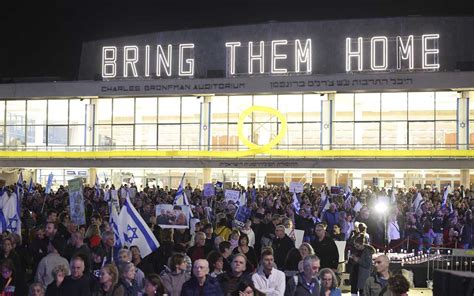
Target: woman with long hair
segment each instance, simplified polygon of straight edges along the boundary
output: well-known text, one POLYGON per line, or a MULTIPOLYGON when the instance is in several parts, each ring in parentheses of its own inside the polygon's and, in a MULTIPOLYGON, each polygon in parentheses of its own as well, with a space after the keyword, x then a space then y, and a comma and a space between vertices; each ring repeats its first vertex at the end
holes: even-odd
POLYGON ((125 296, 133 296, 137 295, 138 291, 138 286, 135 280, 136 271, 136 267, 130 262, 123 262, 120 266, 120 285, 123 287, 125 296))
POLYGON ((15 270, 14 262, 10 259, 3 259, 0 264, 0 275, 1 273, 0 282, 0 295, 5 296, 19 296, 27 294, 27 288, 24 283, 24 279, 16 275, 15 270))
POLYGON ((244 280, 239 283, 237 289, 230 295, 233 296, 264 296, 265 294, 256 289, 252 281, 248 280, 244 280))
POLYGON ((321 280, 321 291, 320 295, 323 296, 340 296, 342 295, 341 291, 338 287, 337 289, 338 283, 338 281, 335 274, 332 270, 328 268, 325 268, 320 271, 319 276, 321 280))
POLYGON ((144 295, 149 296, 159 295, 160 296, 164 295, 165 292, 164 287, 160 278, 157 274, 153 273, 148 275, 147 275, 145 279, 144 291, 144 295))
POLYGON ((254 270, 257 266, 258 262, 257 256, 253 248, 249 246, 249 239, 246 233, 241 233, 239 238, 238 241, 238 246, 233 249, 233 255, 238 254, 243 254, 246 256, 247 260, 247 268, 246 270, 250 272, 254 270))
POLYGON ((216 251, 211 251, 208 255, 207 259, 209 263, 209 276, 215 278, 220 274, 224 273, 223 266, 224 268, 223 255, 216 251))
POLYGON ((284 265, 284 270, 285 274, 287 277, 291 277, 295 275, 299 272, 298 266, 300 261, 304 260, 303 259, 300 252, 298 248, 292 248, 288 253, 285 260, 284 265))
POLYGON ((94 296, 121 296, 126 295, 124 288, 119 282, 119 273, 116 266, 113 264, 107 264, 102 267, 100 271, 99 282, 100 284, 92 294, 94 296))

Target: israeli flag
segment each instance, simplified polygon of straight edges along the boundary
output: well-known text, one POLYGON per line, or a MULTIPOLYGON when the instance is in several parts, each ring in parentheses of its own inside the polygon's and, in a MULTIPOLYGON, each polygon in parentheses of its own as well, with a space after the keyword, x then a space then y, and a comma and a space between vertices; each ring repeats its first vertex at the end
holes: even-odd
POLYGON ((322 208, 322 212, 327 211, 325 210, 329 209, 329 199, 326 194, 326 192, 324 189, 321 193, 321 200, 320 207, 322 208))
POLYGON ((420 206, 422 201, 423 201, 423 199, 420 192, 418 192, 416 197, 412 204, 412 207, 416 212, 420 206))
POLYGON ((52 183, 53 179, 53 173, 51 172, 48 176, 45 192, 46 194, 50 194, 51 190, 52 183))
POLYGON ((122 246, 137 246, 140 250, 142 257, 145 257, 159 248, 159 244, 151 230, 134 207, 128 197, 127 197, 118 217, 118 228, 120 239, 122 246))
MULTIPOLYGON (((111 200, 109 204, 110 208, 110 215, 109 222, 112 229, 114 233, 115 238, 115 242, 114 249, 117 250, 121 249, 122 245, 122 243, 120 238, 119 227, 118 229, 119 213, 117 212, 117 208, 113 201, 111 200)), ((118 202, 118 201, 119 200, 115 201, 118 202)))
MULTIPOLYGON (((185 175, 185 172, 182 177, 176 193, 175 198, 173 204, 176 205, 184 205, 185 203, 185 199, 184 201, 185 197, 187 202, 187 200, 184 190, 183 183, 185 175)), ((188 202, 187 204, 189 204, 188 202)))
POLYGON ((33 193, 34 191, 34 185, 32 177, 31 176, 29 185, 28 189, 28 193, 33 193))
POLYGON ((344 199, 345 201, 352 196, 352 192, 349 186, 347 184, 346 186, 344 195, 344 199))
POLYGON ((95 193, 97 197, 100 197, 100 187, 99 180, 97 175, 96 173, 95 184, 95 193))
POLYGON ((447 199, 450 189, 450 185, 448 185, 445 189, 445 190, 443 194, 442 204, 441 208, 446 208, 447 203, 447 199))
POLYGON ((21 196, 23 192, 23 179, 22 172, 21 170, 17 181, 16 188, 16 194, 18 197, 22 197, 21 196))
POLYGON ((7 192, 4 192, 0 200, 0 218, 1 232, 7 231, 11 233, 15 233, 21 236, 21 221, 20 216, 21 218, 20 212, 21 212, 19 199, 15 192, 9 196, 7 192))
POLYGON ((293 194, 293 206, 295 210, 295 213, 298 214, 300 210, 300 203, 297 197, 296 192, 294 189, 293 194))

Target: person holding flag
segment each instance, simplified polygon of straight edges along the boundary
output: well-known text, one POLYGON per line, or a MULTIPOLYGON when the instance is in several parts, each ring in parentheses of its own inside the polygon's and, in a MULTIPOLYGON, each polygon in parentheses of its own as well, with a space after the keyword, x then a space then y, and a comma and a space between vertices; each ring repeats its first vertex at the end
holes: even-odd
POLYGON ((23 177, 21 169, 20 172, 16 185, 16 189, 15 191, 18 198, 19 196, 20 200, 22 196, 24 191, 23 186, 23 177))

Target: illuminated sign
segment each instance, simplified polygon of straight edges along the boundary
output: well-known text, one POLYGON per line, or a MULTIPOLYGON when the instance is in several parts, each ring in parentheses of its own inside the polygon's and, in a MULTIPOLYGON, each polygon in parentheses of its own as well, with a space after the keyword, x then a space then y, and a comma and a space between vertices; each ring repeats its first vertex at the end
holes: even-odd
MULTIPOLYGON (((440 69, 439 54, 439 34, 426 34, 419 36, 412 35, 404 36, 387 36, 381 35, 369 37, 347 37, 341 41, 341 48, 333 50, 340 58, 344 57, 344 61, 325 61, 323 62, 341 64, 341 72, 364 72, 423 71, 435 71, 440 69)), ((242 41, 235 40, 224 43, 222 48, 225 52, 226 65, 221 66, 226 69, 226 76, 230 77, 238 75, 273 75, 306 74, 318 73, 318 65, 314 65, 314 56, 320 49, 331 50, 323 41, 316 45, 309 39, 289 39, 242 41)), ((198 47, 193 43, 180 43, 182 44, 152 45, 140 46, 136 45, 114 46, 102 46, 102 75, 103 79, 126 78, 136 78, 143 77, 147 78, 194 77, 196 65, 200 62, 195 58, 195 51, 198 47)), ((205 48, 199 48, 201 53, 205 48)))

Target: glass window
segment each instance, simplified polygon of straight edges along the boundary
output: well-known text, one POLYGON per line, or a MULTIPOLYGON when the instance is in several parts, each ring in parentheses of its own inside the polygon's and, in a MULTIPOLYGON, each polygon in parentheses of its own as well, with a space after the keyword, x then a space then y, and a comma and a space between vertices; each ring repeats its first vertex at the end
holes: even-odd
POLYGON ((110 146, 114 145, 113 141, 112 140, 112 129, 110 125, 97 125, 96 128, 97 129, 96 136, 96 142, 95 140, 96 145, 103 146, 110 146))
POLYGON ((72 124, 85 124, 85 116, 86 106, 91 103, 89 99, 71 99, 70 102, 70 114, 69 123, 72 124))
POLYGON ((457 138, 456 121, 436 121, 435 126, 436 124, 436 143, 437 145, 441 145, 441 147, 436 147, 439 149, 451 149, 456 148, 457 140, 457 138))
MULTIPOLYGON (((229 122, 232 122, 237 123, 239 119, 239 117, 242 112, 247 109, 253 105, 251 96, 230 96, 229 99, 229 122)), ((245 120, 245 122, 251 122, 251 116, 248 116, 245 120)))
POLYGON ((158 141, 159 149, 171 149, 169 150, 175 149, 179 149, 180 141, 180 125, 176 124, 177 125, 159 125, 158 128, 158 141))
POLYGON ((303 127, 301 123, 295 123, 291 124, 292 123, 288 124, 288 129, 286 134, 279 143, 281 144, 280 149, 289 149, 291 150, 302 149, 303 139, 303 133, 302 129, 303 127))
POLYGON ((327 95, 322 96, 318 94, 306 94, 304 95, 303 96, 303 109, 304 115, 303 113, 304 119, 302 119, 306 122, 311 121, 321 121, 321 101, 327 99, 327 95))
POLYGON ((134 98, 114 98, 113 101, 113 123, 115 124, 120 123, 118 124, 129 123, 134 123, 134 98))
POLYGON ((228 144, 228 129, 227 131, 228 125, 219 123, 221 124, 212 123, 211 128, 211 140, 212 150, 221 150, 225 150, 225 146, 229 145, 228 144), (224 148, 223 149, 219 149, 219 146, 224 146, 224 148))
POLYGON ((0 101, 0 125, 4 125, 5 121, 5 101, 0 101))
POLYGON ((57 145, 67 145, 68 135, 68 127, 66 126, 48 126, 48 146, 57 145))
POLYGON ((319 123, 305 123, 307 122, 303 123, 303 144, 305 145, 305 149, 320 149, 320 143, 321 124, 319 123), (307 145, 311 145, 312 146, 307 146, 307 145))
POLYGON ((25 126, 6 126, 6 146, 24 146, 25 144, 25 130, 26 132, 25 126))
POLYGON ((112 126, 112 134, 113 142, 114 142, 116 146, 133 146, 133 125, 116 125, 112 126))
POLYGON ((380 125, 378 121, 375 123, 355 123, 354 136, 354 140, 355 144, 362 149, 379 149, 379 129, 380 125))
POLYGON ((201 106, 201 102, 202 100, 195 97, 182 97, 182 123, 200 123, 201 106))
POLYGON ((436 120, 456 120, 457 106, 457 99, 458 95, 457 92, 436 92, 436 120))
POLYGON ((69 145, 74 146, 83 146, 85 142, 85 126, 83 125, 70 125, 69 128, 69 145))
POLYGON ((97 101, 96 108, 95 113, 96 111, 97 123, 100 124, 109 124, 111 123, 112 115, 112 99, 99 98, 97 101))
POLYGON ((54 99, 50 99, 49 101, 48 99, 48 123, 51 124, 67 124, 68 122, 68 114, 69 108, 68 101, 67 99, 63 100, 54 99))
POLYGON ((390 120, 407 120, 407 93, 403 92, 399 93, 381 93, 381 105, 382 112, 381 116, 383 121, 390 120))
POLYGON ((434 122, 409 122, 409 143, 411 149, 432 149, 434 144, 434 122))
POLYGON ((336 94, 335 97, 334 105, 335 111, 335 117, 334 121, 353 121, 354 119, 354 94, 336 94))
POLYGON ((434 92, 409 92, 408 95, 408 120, 434 120, 434 92))
POLYGON ((5 143, 5 131, 4 126, 1 126, 0 124, 0 146, 3 146, 5 143))
POLYGON ((200 124, 183 124, 181 127, 182 134, 181 139, 181 145, 183 150, 199 150, 200 138, 199 140, 200 134, 200 124))
MULTIPOLYGON (((136 118, 135 116, 136 123, 157 123, 157 98, 153 97, 149 97, 151 98, 136 98, 136 118)), ((156 140, 156 135, 155 138, 156 140)))
MULTIPOLYGON (((6 102, 6 119, 7 125, 24 125, 26 120, 26 115, 25 111, 26 105, 26 101, 24 100, 10 100, 6 102)), ((7 133, 8 135, 8 130, 7 133)), ((23 138, 24 140, 24 135, 23 138)))
POLYGON ((381 125, 382 132, 381 135, 381 143, 383 149, 406 149, 407 139, 407 121, 402 121, 400 122, 382 122, 381 125))
POLYGON ((46 125, 29 125, 31 126, 27 126, 27 145, 30 146, 46 146, 47 142, 46 141, 46 125))
POLYGON ((181 108, 180 97, 160 97, 158 100, 159 105, 158 114, 158 123, 180 123, 180 112, 181 108))
POLYGON ((258 145, 263 145, 267 144, 274 138, 275 138, 278 132, 277 129, 277 124, 275 123, 270 123, 266 122, 268 123, 256 123, 252 124, 253 128, 252 142, 258 145))
POLYGON ((27 104, 27 120, 28 120, 27 124, 30 125, 42 125, 46 123, 47 111, 47 100, 29 100, 27 104))
POLYGON ((288 122, 300 122, 303 120, 302 116, 303 106, 302 99, 302 95, 278 95, 278 108, 279 112, 283 114, 286 118, 288 122))
POLYGON ((355 121, 380 121, 380 93, 361 93, 359 94, 355 94, 355 121))
POLYGON ((135 125, 135 146, 150 146, 150 148, 155 149, 156 149, 157 141, 157 125, 135 125))
POLYGON ((333 145, 334 143, 336 149, 351 149, 354 142, 353 138, 354 136, 354 127, 352 122, 348 123, 344 123, 336 122, 332 124, 334 124, 334 140, 333 145))
MULTIPOLYGON (((242 149, 247 150, 248 148, 243 146, 243 143, 240 141, 237 130, 237 124, 229 124, 229 134, 228 145, 231 146, 231 149, 242 149)), ((252 124, 248 123, 243 125, 243 135, 250 141, 252 141, 251 128, 252 130, 252 124)))
POLYGON ((217 96, 212 98, 211 105, 211 122, 215 123, 216 122, 227 122, 228 118, 228 97, 226 96, 217 96))

